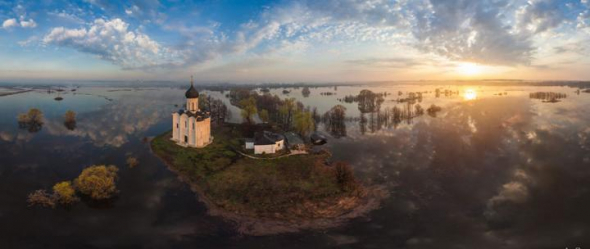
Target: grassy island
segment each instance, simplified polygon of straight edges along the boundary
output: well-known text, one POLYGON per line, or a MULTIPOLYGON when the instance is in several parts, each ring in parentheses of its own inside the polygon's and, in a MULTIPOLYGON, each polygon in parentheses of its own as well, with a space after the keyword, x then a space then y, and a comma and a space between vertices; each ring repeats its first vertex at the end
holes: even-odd
POLYGON ((239 223, 250 218, 249 223, 254 217, 258 221, 265 220, 284 221, 293 225, 301 225, 304 219, 310 228, 309 220, 337 218, 352 212, 357 207, 367 203, 367 191, 354 177, 348 165, 339 161, 331 165, 325 164, 329 154, 311 154, 295 155, 273 159, 254 159, 243 156, 236 152, 241 145, 241 133, 237 125, 226 125, 213 129, 214 142, 206 147, 199 149, 181 147, 170 140, 171 132, 165 133, 153 139, 151 145, 153 152, 166 162, 170 169, 176 172, 182 180, 187 181, 214 213, 219 214, 239 223))

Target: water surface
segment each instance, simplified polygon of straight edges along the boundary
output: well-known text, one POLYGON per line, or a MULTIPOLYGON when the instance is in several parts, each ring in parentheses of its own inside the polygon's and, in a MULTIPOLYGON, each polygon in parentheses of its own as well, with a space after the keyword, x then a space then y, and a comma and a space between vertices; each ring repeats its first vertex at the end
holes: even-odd
MULTIPOLYGON (((347 137, 331 138, 326 146, 334 153, 334 160, 347 160, 364 183, 385 186, 390 193, 381 208, 344 226, 327 230, 259 237, 242 236, 235 233, 232 224, 206 214, 206 209, 196 196, 153 156, 144 140, 170 129, 171 113, 184 103, 184 89, 156 88, 82 87, 75 92, 63 91, 63 101, 55 101, 56 94, 40 90, 0 97, 0 243, 3 248, 192 248, 198 247, 211 248, 324 248, 328 247, 373 248, 560 248, 590 245, 590 133, 590 93, 575 94, 575 88, 546 86, 452 86, 395 85, 391 86, 349 86, 312 88, 309 97, 302 96, 300 87, 285 95, 281 89, 271 89, 272 94, 294 98, 322 113, 339 103, 347 108, 347 137), (71 208, 47 209, 27 206, 27 194, 35 189, 50 188, 54 183, 75 178, 83 168, 95 164, 114 164, 120 167, 118 187, 121 195, 112 204, 99 206, 79 203, 71 208), (338 101, 348 95, 357 95, 362 89, 393 93, 386 96, 382 109, 403 105, 393 100, 412 92, 425 92, 419 104, 425 108, 433 104, 443 107, 436 117, 425 115, 397 124, 375 124, 375 114, 362 114, 369 121, 363 126, 357 104, 338 101), (39 132, 32 133, 18 127, 16 116, 32 107, 42 109, 46 121, 39 132), (539 91, 567 93, 567 97, 556 104, 529 98, 529 93, 539 91), (77 112, 77 128, 70 130, 63 125, 63 114, 70 109, 77 112), (124 162, 128 155, 137 156, 141 165, 128 169, 124 162), (434 88, 457 90, 458 94, 435 97, 434 88), (328 91, 335 95, 320 95, 328 91)), ((230 106, 231 122, 239 122, 239 109, 230 106)), ((230 105, 225 93, 204 91, 230 105)), ((328 134, 321 124, 319 130, 328 134)))

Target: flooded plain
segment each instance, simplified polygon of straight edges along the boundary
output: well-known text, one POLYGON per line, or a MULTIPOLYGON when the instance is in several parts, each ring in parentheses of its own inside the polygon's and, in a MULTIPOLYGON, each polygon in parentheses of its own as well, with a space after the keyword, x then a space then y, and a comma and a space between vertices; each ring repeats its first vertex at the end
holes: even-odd
MULTIPOLYGON (((292 97, 322 114, 337 104, 346 107, 346 131, 344 136, 334 136, 322 122, 317 129, 328 137, 328 143, 323 146, 333 152, 333 159, 349 162, 360 180, 367 184, 382 186, 390 193, 379 209, 337 228, 257 237, 237 234, 232 223, 207 215, 206 208, 189 188, 178 180, 149 150, 148 139, 171 129, 171 114, 184 104, 184 88, 161 87, 145 88, 111 87, 81 87, 73 91, 54 92, 38 89, 0 97, 0 243, 2 248, 222 248, 330 248, 563 248, 588 247, 590 241, 590 93, 577 92, 577 88, 557 86, 516 86, 362 85, 358 86, 312 87, 304 94, 301 88, 272 88, 269 93, 284 98, 292 97), (56 182, 75 178, 83 168, 95 164, 113 164, 119 166, 118 198, 107 205, 94 205, 83 202, 69 208, 28 207, 27 195, 36 189, 49 188, 56 182), (408 119, 393 121, 382 114, 396 108, 414 109, 417 104, 426 109, 433 105, 442 108, 433 115, 424 114, 408 119), (33 132, 18 126, 17 116, 32 108, 39 108, 45 117, 41 129, 33 132), (384 94, 378 110, 368 111, 357 102, 345 100, 347 96, 356 96, 364 89, 384 94), (63 116, 68 109, 77 112, 76 128, 64 126, 63 116), (557 99, 537 99, 537 92, 561 93, 567 96, 557 99), (126 167, 125 159, 130 155, 138 158, 140 164, 133 168, 126 167), (406 101, 410 93, 420 93, 421 97, 406 101)), ((241 122, 239 107, 232 106, 226 92, 205 90, 201 93, 223 100, 231 112, 228 122, 241 122)))

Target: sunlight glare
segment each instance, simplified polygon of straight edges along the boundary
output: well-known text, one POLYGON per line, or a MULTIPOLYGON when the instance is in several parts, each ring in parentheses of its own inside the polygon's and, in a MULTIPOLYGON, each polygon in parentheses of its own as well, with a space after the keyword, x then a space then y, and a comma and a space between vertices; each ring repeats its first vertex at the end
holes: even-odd
POLYGON ((461 64, 457 65, 456 71, 460 74, 469 76, 474 75, 481 73, 481 67, 478 65, 474 63, 459 63, 461 64))
POLYGON ((463 96, 465 100, 473 100, 477 98, 477 92, 473 89, 469 89, 465 90, 465 91, 463 96))

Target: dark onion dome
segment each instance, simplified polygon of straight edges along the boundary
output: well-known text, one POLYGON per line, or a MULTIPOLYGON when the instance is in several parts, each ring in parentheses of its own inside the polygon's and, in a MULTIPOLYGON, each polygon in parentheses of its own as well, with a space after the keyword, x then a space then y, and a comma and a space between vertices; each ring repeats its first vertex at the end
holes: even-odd
POLYGON ((190 88, 186 91, 185 96, 187 98, 197 98, 199 97, 199 93, 194 87, 193 81, 193 77, 191 75, 191 84, 190 88))
POLYGON ((199 96, 199 92, 195 89, 193 85, 191 85, 191 87, 186 91, 185 96, 187 98, 198 98, 199 96))

